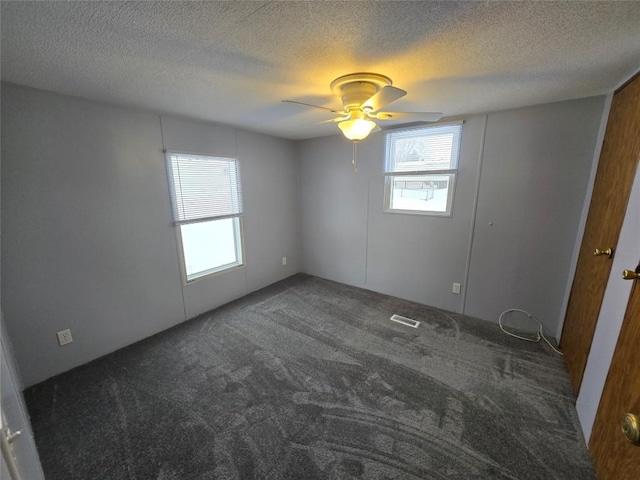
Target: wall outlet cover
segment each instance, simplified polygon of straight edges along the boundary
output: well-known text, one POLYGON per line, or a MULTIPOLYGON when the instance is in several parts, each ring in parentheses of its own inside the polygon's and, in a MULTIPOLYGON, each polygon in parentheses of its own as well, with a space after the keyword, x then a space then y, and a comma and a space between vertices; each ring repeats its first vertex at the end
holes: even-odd
POLYGON ((70 329, 67 329, 56 333, 57 334, 59 345, 62 346, 70 343, 74 341, 73 340, 70 329))
POLYGON ((461 284, 459 283, 453 283, 452 292, 455 294, 460 294, 461 292, 461 284))
POLYGON ((287 265, 287 257, 282 257, 282 264, 283 266, 287 265))

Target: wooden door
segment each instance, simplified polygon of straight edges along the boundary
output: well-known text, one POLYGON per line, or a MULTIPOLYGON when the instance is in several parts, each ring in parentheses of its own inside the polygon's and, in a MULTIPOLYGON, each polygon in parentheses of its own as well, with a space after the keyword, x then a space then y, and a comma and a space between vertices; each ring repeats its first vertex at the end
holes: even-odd
MULTIPOLYGON (((640 280, 633 280, 634 282, 617 344, 598 409, 589 445, 599 480, 638 480, 640 476, 640 445, 634 445, 626 439, 622 431, 621 422, 623 415, 627 413, 640 414, 640 280)), ((640 264, 636 270, 640 271, 640 264)))
POLYGON ((594 256, 595 249, 605 250, 610 247, 615 252, 640 153, 640 76, 636 76, 618 91, 614 95, 597 172, 588 216, 566 314, 560 343, 575 393, 579 391, 612 263, 607 255, 594 256))

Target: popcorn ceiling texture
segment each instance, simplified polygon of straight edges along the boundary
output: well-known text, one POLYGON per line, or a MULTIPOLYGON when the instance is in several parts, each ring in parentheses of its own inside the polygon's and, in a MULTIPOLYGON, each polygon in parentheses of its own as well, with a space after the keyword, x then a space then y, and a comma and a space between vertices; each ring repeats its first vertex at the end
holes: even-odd
POLYGON ((1 4, 1 68, 4 81, 96 100, 224 123, 287 138, 306 138, 337 133, 336 125, 300 126, 329 118, 326 113, 279 102, 288 99, 335 107, 341 104, 330 92, 329 82, 342 74, 372 70, 389 76, 410 94, 393 104, 394 109, 406 111, 443 111, 447 116, 490 111, 601 94, 612 90, 640 65, 640 2, 326 2, 322 1, 300 2, 5 2, 1 4))

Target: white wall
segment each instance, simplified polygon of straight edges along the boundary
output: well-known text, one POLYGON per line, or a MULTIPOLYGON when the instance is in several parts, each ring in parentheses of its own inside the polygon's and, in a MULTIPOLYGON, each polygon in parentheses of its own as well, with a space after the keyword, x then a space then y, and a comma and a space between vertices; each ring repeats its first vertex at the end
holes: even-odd
POLYGON ((578 397, 576 406, 585 438, 588 443, 604 386, 624 317, 633 282, 622 279, 622 270, 627 269, 634 270, 640 261, 640 167, 636 173, 632 190, 613 262, 611 273, 608 281, 584 375, 581 389, 578 397))
POLYGON ((559 317, 605 97, 596 97, 468 117, 463 127, 460 169, 451 218, 383 213, 383 185, 384 139, 380 133, 358 144, 359 174, 351 173, 351 144, 339 136, 304 141, 299 143, 302 259, 302 270, 308 273, 446 309, 496 321, 500 312, 508 308, 524 308, 544 321, 546 331, 555 334, 559 317), (463 282, 463 296, 451 293, 452 282, 463 282), (469 256, 470 238, 474 242, 469 256), (468 286, 464 284, 468 272, 468 286))
POLYGON ((130 110, 11 85, 2 84, 2 286, 5 320, 15 346, 16 358, 26 387, 158 332, 184 320, 298 271, 297 174, 293 142, 235 130, 230 127, 163 117, 164 133, 158 115, 130 110), (184 286, 179 273, 177 243, 172 220, 163 153, 162 133, 166 148, 213 155, 237 154, 240 158, 246 209, 244 221, 247 267, 184 286), (55 332, 70 327, 75 342, 59 348, 55 332), (287 268, 280 264, 284 254, 289 258, 287 268))

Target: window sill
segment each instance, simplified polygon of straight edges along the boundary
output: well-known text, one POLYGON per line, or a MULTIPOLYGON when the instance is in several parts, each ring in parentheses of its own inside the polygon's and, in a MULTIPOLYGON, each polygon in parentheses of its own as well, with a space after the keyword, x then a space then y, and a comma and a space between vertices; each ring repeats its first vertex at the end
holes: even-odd
POLYGON ((243 268, 245 268, 245 263, 237 264, 232 264, 224 265, 220 267, 203 272, 194 276, 190 279, 183 280, 183 286, 187 286, 226 273, 243 268))
POLYGON ((389 209, 385 208, 382 213, 393 214, 397 214, 417 216, 430 216, 437 217, 452 218, 452 212, 447 212, 425 211, 411 210, 389 209))

